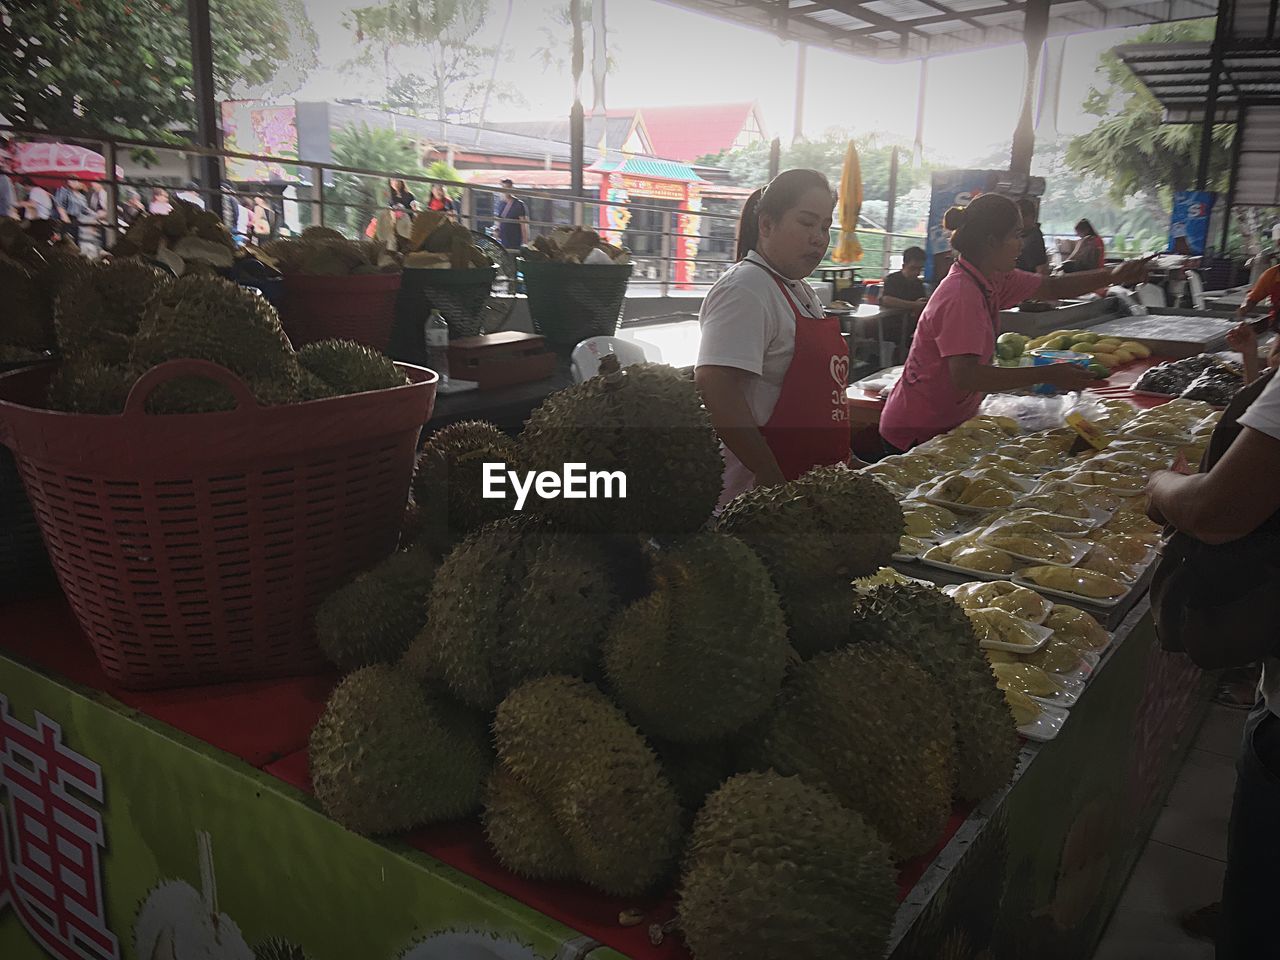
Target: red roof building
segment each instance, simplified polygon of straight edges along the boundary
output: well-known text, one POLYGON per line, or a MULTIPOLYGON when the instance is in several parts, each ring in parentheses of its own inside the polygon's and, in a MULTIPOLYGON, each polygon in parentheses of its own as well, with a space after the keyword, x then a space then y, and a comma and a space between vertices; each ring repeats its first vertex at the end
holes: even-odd
MULTIPOLYGON (((752 102, 674 107, 645 107, 631 112, 639 114, 654 156, 672 160, 691 162, 699 157, 735 147, 745 146, 766 139, 765 129, 758 105, 752 102)), ((610 110, 610 117, 627 112, 610 110)))

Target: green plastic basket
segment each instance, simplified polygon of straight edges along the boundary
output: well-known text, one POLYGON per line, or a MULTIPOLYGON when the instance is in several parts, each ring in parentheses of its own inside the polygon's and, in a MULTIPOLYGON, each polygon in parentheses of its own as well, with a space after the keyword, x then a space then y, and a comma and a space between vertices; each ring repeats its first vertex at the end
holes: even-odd
POLYGON ((421 308, 423 321, 432 309, 437 310, 448 323, 450 340, 482 335, 485 310, 498 270, 492 268, 440 269, 406 268, 402 271, 400 299, 413 305, 413 309, 421 308))
POLYGON ((624 308, 627 284, 632 271, 632 264, 582 264, 528 261, 522 258, 517 263, 524 280, 534 330, 552 344, 573 345, 588 337, 613 335, 624 308))

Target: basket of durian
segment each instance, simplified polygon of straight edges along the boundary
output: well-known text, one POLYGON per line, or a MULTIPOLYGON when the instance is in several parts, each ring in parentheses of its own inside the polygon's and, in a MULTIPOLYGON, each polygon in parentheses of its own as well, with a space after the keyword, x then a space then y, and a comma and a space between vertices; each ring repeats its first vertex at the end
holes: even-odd
POLYGON ((404 254, 404 269, 398 310, 408 313, 419 329, 432 310, 439 311, 448 324, 450 339, 479 336, 484 332, 485 308, 499 271, 490 258, 476 243, 476 236, 464 226, 452 221, 441 211, 423 211, 413 219, 407 242, 400 240, 404 254))
POLYGON ((609 336, 615 332, 625 304, 626 291, 632 268, 629 251, 604 241, 595 231, 581 228, 560 227, 546 235, 540 236, 521 250, 518 265, 524 280, 534 330, 553 344, 572 345, 592 336, 609 336))
POLYGON ((90 266, 58 297, 57 326, 62 360, 0 376, 0 441, 12 451, 60 583, 107 676, 129 688, 161 687, 300 673, 322 665, 311 628, 316 607, 324 596, 395 547, 413 468, 417 437, 433 406, 436 374, 399 365, 359 343, 325 341, 294 350, 270 304, 258 294, 219 277, 195 274, 173 279, 139 259, 90 266))

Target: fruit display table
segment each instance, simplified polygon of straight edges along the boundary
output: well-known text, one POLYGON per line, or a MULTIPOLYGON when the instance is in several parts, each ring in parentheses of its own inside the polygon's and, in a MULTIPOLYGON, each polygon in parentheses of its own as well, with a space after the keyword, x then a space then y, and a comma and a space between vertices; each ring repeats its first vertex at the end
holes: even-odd
MULTIPOLYGON (((252 949, 293 944, 312 960, 365 958, 675 960, 689 956, 679 936, 667 933, 659 945, 651 928, 675 917, 675 897, 610 899, 574 883, 530 883, 500 868, 474 822, 446 824, 379 843, 350 833, 324 815, 309 797, 306 740, 336 678, 333 674, 144 693, 117 688, 103 675, 64 602, 55 594, 0 605, 0 955, 9 960, 46 957, 182 957, 194 954, 252 959, 252 949), (634 908, 644 915, 635 926, 619 925, 619 912, 634 908)), ((1145 600, 1129 613, 1058 739, 1025 747, 1014 783, 973 810, 957 811, 934 852, 902 866, 891 956, 905 960, 938 957, 947 943, 956 957, 1087 957, 1116 902, 1201 716, 1205 680, 1186 660, 1159 651, 1145 600)))

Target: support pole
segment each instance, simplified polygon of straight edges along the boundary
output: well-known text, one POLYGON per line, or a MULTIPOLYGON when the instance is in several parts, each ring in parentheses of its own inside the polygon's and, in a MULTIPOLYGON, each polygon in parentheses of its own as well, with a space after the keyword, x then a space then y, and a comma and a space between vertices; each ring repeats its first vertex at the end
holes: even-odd
POLYGON ((915 133, 913 148, 913 167, 918 168, 922 166, 924 145, 923 141, 928 73, 928 58, 922 58, 920 62, 915 133))
POLYGON ((1196 180, 1196 190, 1208 190, 1213 141, 1213 128, 1215 124, 1221 75, 1223 68, 1223 50, 1230 33, 1230 27, 1234 17, 1234 0, 1221 0, 1211 49, 1209 82, 1201 128, 1201 135, 1196 180))
MULTIPOLYGON (((187 0, 189 37, 191 52, 197 140, 200 146, 215 149, 220 148, 215 87, 213 76, 213 60, 209 0, 187 0)), ((206 198, 206 207, 221 218, 222 212, 221 196, 222 166, 220 158, 209 156, 200 158, 197 164, 202 195, 206 198)))
POLYGON ((795 88, 795 112, 793 128, 793 144, 803 138, 803 123, 806 77, 807 45, 801 42, 798 46, 795 88))
POLYGON ((1041 54, 1047 35, 1051 0, 1028 0, 1025 7, 1023 32, 1027 58, 1026 79, 1021 114, 1013 137, 1009 172, 1015 177, 1029 178, 1035 143, 1034 122, 1034 108, 1039 77, 1039 65, 1041 54))
POLYGON ((583 193, 584 143, 584 111, 580 96, 580 84, 584 61, 584 49, 581 0, 570 0, 570 11, 572 30, 572 42, 571 69, 573 81, 573 100, 570 121, 571 159, 571 191, 575 197, 581 197, 583 193))
POLYGON ((1229 239, 1229 231, 1236 190, 1240 158, 1245 132, 1247 111, 1241 110, 1236 124, 1232 147, 1231 167, 1229 174, 1228 186, 1223 213, 1223 222, 1219 250, 1219 256, 1225 256, 1229 239))
POLYGON ((896 202, 899 171, 899 150, 895 145, 891 154, 889 173, 887 207, 885 225, 885 239, 882 269, 886 275, 889 271, 892 252, 896 202))
POLYGON ((771 142, 769 154, 768 179, 770 181, 777 176, 780 171, 780 138, 775 137, 771 142))

